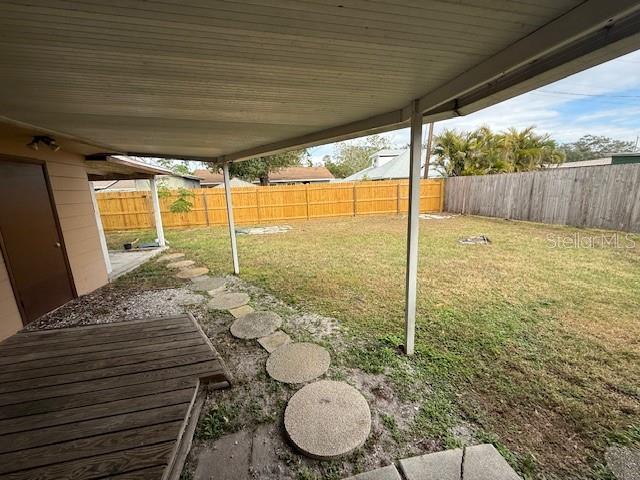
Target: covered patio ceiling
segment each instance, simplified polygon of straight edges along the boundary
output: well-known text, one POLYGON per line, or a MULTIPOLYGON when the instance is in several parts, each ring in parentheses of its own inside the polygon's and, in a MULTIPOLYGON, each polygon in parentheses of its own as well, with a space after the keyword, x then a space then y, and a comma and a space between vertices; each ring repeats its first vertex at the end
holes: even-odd
POLYGON ((301 146, 315 145, 408 125, 413 109, 424 115, 424 122, 466 114, 636 49, 640 47, 640 2, 628 0, 466 0, 460 1, 366 0, 126 1, 7 0, 0 3, 0 54, 4 68, 0 80, 0 113, 2 121, 92 145, 87 153, 109 152, 149 156, 191 158, 222 163, 301 146))

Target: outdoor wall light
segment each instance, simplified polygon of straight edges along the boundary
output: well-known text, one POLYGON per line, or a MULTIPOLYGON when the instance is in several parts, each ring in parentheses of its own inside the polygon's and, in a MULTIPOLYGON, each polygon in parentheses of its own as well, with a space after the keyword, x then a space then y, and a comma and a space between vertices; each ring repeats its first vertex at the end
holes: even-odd
POLYGON ((45 145, 55 152, 60 149, 60 145, 52 138, 48 136, 33 136, 31 141, 26 145, 30 148, 37 151, 41 143, 45 145))

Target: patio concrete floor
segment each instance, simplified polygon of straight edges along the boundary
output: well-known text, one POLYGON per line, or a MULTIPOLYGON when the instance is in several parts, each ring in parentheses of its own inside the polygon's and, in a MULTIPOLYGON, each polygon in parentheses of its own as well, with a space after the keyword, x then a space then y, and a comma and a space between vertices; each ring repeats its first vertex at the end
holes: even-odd
POLYGON ((123 275, 130 272, 157 255, 166 249, 166 247, 160 247, 156 248, 153 248, 141 250, 119 251, 109 251, 109 257, 112 267, 112 271, 109 276, 110 280, 114 280, 123 275))

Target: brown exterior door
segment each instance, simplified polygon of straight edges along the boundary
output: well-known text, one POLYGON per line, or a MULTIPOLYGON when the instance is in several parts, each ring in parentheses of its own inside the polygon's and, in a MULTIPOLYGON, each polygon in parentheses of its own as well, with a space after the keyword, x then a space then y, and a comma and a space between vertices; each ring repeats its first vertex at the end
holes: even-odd
POLYGON ((23 318, 23 323, 26 324, 72 299, 74 294, 58 223, 43 165, 38 164, 6 161, 0 157, 0 244, 23 318))

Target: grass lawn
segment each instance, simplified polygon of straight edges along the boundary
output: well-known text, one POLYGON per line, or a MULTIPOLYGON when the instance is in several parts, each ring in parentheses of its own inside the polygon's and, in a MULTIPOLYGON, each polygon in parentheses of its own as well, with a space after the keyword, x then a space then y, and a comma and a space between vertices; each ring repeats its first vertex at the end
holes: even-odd
MULTIPOLYGON (((454 433, 464 427, 475 442, 494 442, 522 474, 529 478, 611 478, 602 460, 605 447, 613 443, 640 443, 640 236, 618 234, 618 247, 604 243, 613 233, 473 217, 421 221, 416 355, 410 359, 397 353, 402 342, 406 218, 393 216, 328 219, 291 223, 293 230, 284 234, 238 237, 241 276, 294 306, 336 318, 349 328, 339 361, 343 366, 386 375, 401 398, 419 405, 418 414, 408 429, 400 430, 391 417, 388 426, 398 443, 430 442, 432 448, 448 448, 464 442, 454 433), (492 245, 460 245, 457 238, 484 233, 492 239, 492 245), (580 238, 583 249, 568 246, 580 238), (597 243, 593 248, 584 248, 588 240, 597 243)), ((216 274, 228 274, 231 265, 228 234, 224 227, 166 231, 171 246, 208 267, 216 274)), ((116 246, 149 232, 111 233, 109 243, 116 246)))

